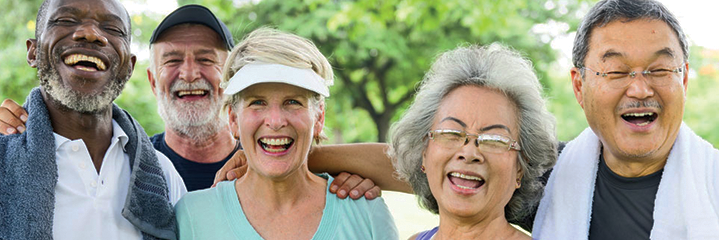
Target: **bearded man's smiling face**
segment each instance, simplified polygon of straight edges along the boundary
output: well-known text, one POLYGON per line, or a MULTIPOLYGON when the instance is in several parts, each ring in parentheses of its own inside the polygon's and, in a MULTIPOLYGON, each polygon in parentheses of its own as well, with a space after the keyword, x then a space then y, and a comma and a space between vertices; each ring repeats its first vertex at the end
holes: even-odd
POLYGON ((28 40, 28 61, 32 67, 38 67, 38 75, 42 89, 50 99, 67 110, 88 114, 94 114, 109 109, 112 102, 120 93, 131 75, 136 59, 130 52, 130 19, 125 9, 119 2, 112 0, 101 1, 89 0, 49 0, 43 16, 39 18, 36 40, 28 40))

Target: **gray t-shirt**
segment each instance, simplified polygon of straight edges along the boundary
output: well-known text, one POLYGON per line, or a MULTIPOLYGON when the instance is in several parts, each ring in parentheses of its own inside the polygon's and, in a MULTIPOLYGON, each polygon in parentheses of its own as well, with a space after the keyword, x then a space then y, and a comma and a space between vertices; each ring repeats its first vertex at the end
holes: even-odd
POLYGON ((630 240, 649 239, 650 232, 653 225, 653 214, 655 198, 662 175, 663 169, 646 176, 634 178, 628 178, 620 176, 611 171, 604 161, 603 156, 600 156, 599 166, 595 186, 592 208, 592 213, 589 234, 589 240, 602 240, 606 239, 617 240, 630 240))

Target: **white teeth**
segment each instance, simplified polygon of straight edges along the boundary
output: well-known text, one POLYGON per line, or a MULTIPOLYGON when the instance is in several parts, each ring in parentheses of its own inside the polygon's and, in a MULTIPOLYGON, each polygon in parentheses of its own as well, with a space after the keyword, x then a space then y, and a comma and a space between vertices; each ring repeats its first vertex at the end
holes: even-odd
MULTIPOLYGON (((68 56, 64 59, 64 63, 67 65, 73 65, 81 61, 86 61, 94 63, 97 66, 98 70, 102 71, 106 69, 105 65, 99 58, 82 54, 73 54, 68 56)), ((88 68, 84 67, 82 68, 86 69, 88 68)))
POLYGON ((465 175, 460 173, 454 172, 450 173, 450 175, 454 177, 470 180, 483 181, 485 181, 482 178, 474 176, 465 175))
POLYGON ((290 143, 292 139, 288 138, 278 138, 280 139, 273 138, 271 139, 263 138, 259 140, 261 141, 261 142, 268 145, 286 145, 290 143))
POLYGON ((287 150, 286 145, 291 143, 293 139, 289 138, 261 138, 260 141, 261 142, 267 146, 262 146, 265 151, 274 153, 286 151, 287 150))
MULTIPOLYGON (((628 113, 621 115, 624 117, 650 117, 654 116, 654 113, 650 112, 644 112, 640 113, 628 113)), ((640 126, 645 126, 652 122, 650 121, 644 121, 646 122, 636 123, 635 124, 635 125, 640 126)))
POLYGON ((626 116, 633 117, 639 117, 652 116, 655 114, 650 112, 646 112, 644 113, 627 113, 622 116, 626 116))
POLYGON ((181 90, 183 91, 178 91, 178 96, 181 97, 185 96, 186 95, 203 95, 205 94, 205 90, 181 90))

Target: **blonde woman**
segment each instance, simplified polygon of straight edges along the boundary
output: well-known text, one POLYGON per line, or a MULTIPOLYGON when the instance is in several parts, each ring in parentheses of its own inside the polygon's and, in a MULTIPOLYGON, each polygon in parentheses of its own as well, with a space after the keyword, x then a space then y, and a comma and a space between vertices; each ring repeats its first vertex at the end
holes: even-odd
POLYGON ((231 53, 224 70, 223 84, 231 129, 239 134, 247 161, 248 169, 246 174, 235 181, 219 183, 216 188, 189 193, 176 206, 180 239, 398 239, 397 231, 389 211, 381 198, 373 200, 361 200, 340 199, 331 195, 327 189, 333 179, 327 174, 316 175, 310 172, 307 165, 307 159, 313 141, 318 142, 322 139, 325 107, 324 98, 329 96, 329 87, 333 79, 332 69, 327 60, 309 40, 290 34, 268 29, 259 29, 249 34, 231 53))

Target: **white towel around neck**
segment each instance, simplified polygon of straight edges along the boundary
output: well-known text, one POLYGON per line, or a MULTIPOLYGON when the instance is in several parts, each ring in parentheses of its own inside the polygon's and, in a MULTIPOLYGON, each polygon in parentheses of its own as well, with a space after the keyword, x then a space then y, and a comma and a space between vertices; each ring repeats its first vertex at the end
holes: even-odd
MULTIPOLYGON (((654 240, 673 239, 719 239, 719 151, 692 131, 689 127, 682 123, 678 136, 667 160, 657 193, 653 215, 654 221, 650 236, 654 240)), ((536 216, 532 234, 534 239, 562 239, 583 240, 588 238, 593 196, 601 145, 600 141, 591 129, 587 128, 563 149, 549 179, 536 216)))

